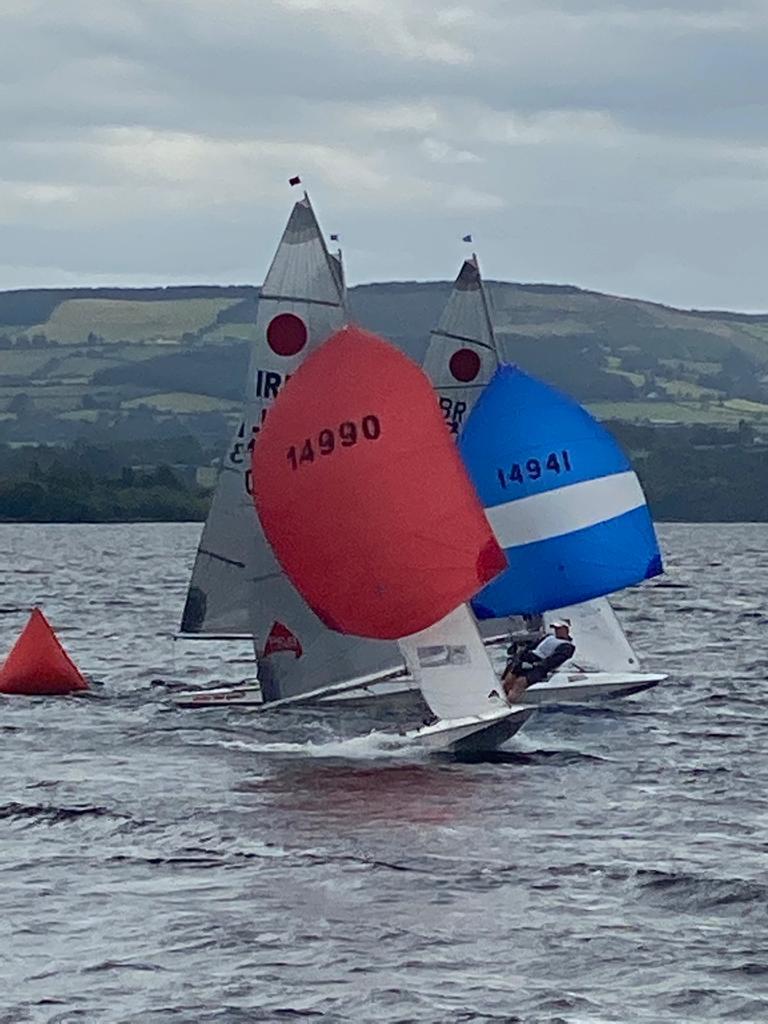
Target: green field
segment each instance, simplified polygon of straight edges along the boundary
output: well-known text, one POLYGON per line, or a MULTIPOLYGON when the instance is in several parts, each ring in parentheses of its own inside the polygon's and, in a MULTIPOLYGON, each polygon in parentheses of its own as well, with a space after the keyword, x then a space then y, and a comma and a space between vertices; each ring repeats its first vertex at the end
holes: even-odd
POLYGON ((28 334, 43 332, 50 338, 69 343, 84 341, 91 332, 111 342, 118 341, 169 339, 178 340, 184 332, 193 332, 214 322, 218 313, 235 303, 236 299, 194 299, 158 301, 137 301, 102 299, 73 299, 61 302, 48 321, 28 330, 28 334))
POLYGON ((700 400, 704 398, 715 399, 721 397, 721 393, 685 380, 662 380, 658 382, 663 386, 666 393, 675 398, 683 399, 700 400))
POLYGON ((122 402, 121 408, 126 409, 137 408, 141 406, 147 406, 159 412, 180 413, 232 412, 240 408, 240 404, 222 399, 200 394, 185 392, 169 392, 144 396, 122 402))
POLYGON ((49 362, 55 353, 49 349, 29 349, 11 350, 5 349, 0 352, 0 376, 10 376, 33 377, 44 365, 49 362))
MULTIPOLYGON (((17 440, 26 431, 32 439, 47 431, 55 435, 51 414, 100 429, 105 409, 115 414, 116 433, 150 429, 148 423, 136 425, 135 409, 145 407, 166 431, 174 428, 170 418, 201 415, 203 431, 219 429, 210 412, 232 419, 240 414, 239 394, 245 383, 248 341, 256 338, 256 323, 217 323, 217 314, 244 301, 228 291, 204 291, 204 297, 152 297, 147 293, 121 292, 111 299, 92 293, 61 292, 20 303, 14 293, 8 293, 2 333, 12 339, 43 332, 56 346, 0 349, 0 414, 22 394, 33 401, 14 403, 20 414, 5 431, 17 440), (93 383, 93 376, 113 366, 118 372, 104 374, 101 383, 93 383), (229 339, 242 339, 243 344, 226 344, 229 339), (20 317, 27 324, 11 328, 20 317)), ((566 390, 605 419, 736 427, 742 418, 764 429, 768 426, 768 316, 707 315, 565 287, 489 282, 503 354, 536 376, 566 390)), ((351 313, 358 322, 392 339, 417 361, 450 292, 449 282, 393 282, 350 289, 351 313)), ((253 308, 250 302, 237 311, 251 317, 253 308)))
POLYGON ((768 342, 768 324, 764 323, 759 324, 748 324, 743 326, 742 330, 746 333, 764 342, 768 342))
POLYGON ((606 370, 606 372, 628 379, 631 383, 637 387, 643 385, 645 381, 644 374, 613 368, 610 369, 606 370))
POLYGON ((99 370, 122 364, 122 360, 115 358, 85 355, 78 352, 62 358, 54 352, 57 361, 46 371, 45 376, 46 380, 58 380, 73 377, 90 379, 99 370))
POLYGON ((111 342, 109 346, 110 356, 114 355, 116 365, 128 363, 137 363, 160 356, 165 356, 181 350, 181 346, 176 345, 160 344, 153 342, 142 341, 138 343, 127 342, 123 344, 111 342))
POLYGON ((739 398, 727 399, 724 403, 725 407, 742 415, 757 416, 768 416, 768 404, 761 403, 739 398))
POLYGON ((257 327, 256 323, 225 323, 209 331, 205 331, 204 340, 206 344, 220 343, 231 339, 252 340, 257 339, 257 327))
POLYGON ((721 364, 716 362, 699 361, 691 360, 669 359, 659 358, 659 364, 667 367, 674 371, 679 372, 694 373, 704 375, 715 375, 721 371, 721 364))
POLYGON ((68 421, 95 423, 98 418, 100 412, 96 410, 82 410, 74 410, 66 412, 60 414, 59 419, 68 421))
POLYGON ((602 402, 588 403, 588 408, 598 419, 605 420, 648 421, 659 423, 704 424, 724 426, 736 426, 740 420, 756 421, 768 415, 768 407, 738 399, 726 401, 723 405, 713 404, 703 405, 697 402, 671 401, 602 402))

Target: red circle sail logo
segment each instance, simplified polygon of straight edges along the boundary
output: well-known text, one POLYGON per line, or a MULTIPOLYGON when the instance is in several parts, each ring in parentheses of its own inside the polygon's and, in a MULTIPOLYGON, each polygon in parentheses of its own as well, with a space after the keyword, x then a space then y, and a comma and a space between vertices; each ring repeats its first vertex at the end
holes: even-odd
POLYGON ((475 379, 480 371, 481 361, 477 353, 470 349, 465 348, 457 351, 451 356, 449 363, 449 368, 451 373, 455 379, 463 383, 468 383, 475 379))
POLYGON ((268 345, 278 355, 286 357, 295 355, 302 350, 307 341, 308 334, 306 325, 300 317, 292 313, 282 313, 275 316, 268 325, 266 333, 268 345))

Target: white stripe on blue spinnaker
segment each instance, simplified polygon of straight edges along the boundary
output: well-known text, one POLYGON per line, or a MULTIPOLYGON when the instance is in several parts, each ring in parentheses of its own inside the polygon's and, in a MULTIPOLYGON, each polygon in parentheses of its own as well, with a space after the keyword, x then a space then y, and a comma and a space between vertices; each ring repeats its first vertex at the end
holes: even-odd
POLYGON ((508 568, 473 598, 472 607, 479 619, 490 619, 511 614, 514 608, 519 613, 534 614, 567 604, 575 604, 612 593, 661 573, 662 566, 652 522, 644 503, 626 512, 567 533, 562 533, 516 545, 504 545, 508 568))
POLYGON ((645 505, 646 501, 636 474, 632 470, 581 482, 521 498, 486 509, 486 515, 501 546, 505 549, 546 540, 597 525, 645 505))

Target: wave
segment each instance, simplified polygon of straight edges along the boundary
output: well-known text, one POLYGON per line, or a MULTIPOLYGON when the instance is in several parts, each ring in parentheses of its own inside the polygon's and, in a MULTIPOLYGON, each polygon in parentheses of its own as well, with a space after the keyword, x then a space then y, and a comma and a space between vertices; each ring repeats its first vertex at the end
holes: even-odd
POLYGON ((572 749, 550 750, 539 749, 531 750, 511 750, 500 749, 495 751, 489 751, 485 753, 462 758, 462 760, 498 764, 514 764, 534 766, 545 766, 561 767, 578 764, 596 763, 613 763, 613 759, 590 753, 585 753, 572 749))
POLYGON ((765 883, 739 878, 726 878, 706 876, 683 872, 678 873, 649 869, 640 869, 636 876, 642 890, 652 899, 661 898, 667 906, 673 901, 682 913, 696 913, 717 907, 733 907, 740 914, 745 914, 744 903, 752 908, 763 908, 768 898, 768 887, 765 883))
POLYGON ((196 741, 191 741, 196 745, 211 745, 254 753, 284 755, 315 758, 330 758, 372 760, 385 757, 400 758, 414 754, 423 754, 424 750, 421 745, 409 738, 398 734, 374 731, 366 735, 343 739, 334 739, 322 742, 310 741, 301 742, 279 741, 266 742, 235 740, 218 740, 212 743, 208 741, 201 744, 196 741))
POLYGON ((28 805, 16 802, 11 802, 0 806, 0 820, 27 820, 31 822, 52 825, 88 817, 109 817, 130 819, 129 815, 117 813, 105 807, 85 805, 60 806, 52 805, 28 805))

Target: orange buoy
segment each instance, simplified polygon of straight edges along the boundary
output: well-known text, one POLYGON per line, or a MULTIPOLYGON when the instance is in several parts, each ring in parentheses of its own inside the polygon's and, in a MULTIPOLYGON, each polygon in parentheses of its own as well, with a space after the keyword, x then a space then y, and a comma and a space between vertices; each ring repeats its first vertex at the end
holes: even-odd
POLYGON ((82 674, 69 657, 42 612, 35 607, 27 624, 9 654, 0 671, 0 693, 32 695, 61 695, 88 689, 88 684, 82 674))

